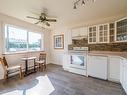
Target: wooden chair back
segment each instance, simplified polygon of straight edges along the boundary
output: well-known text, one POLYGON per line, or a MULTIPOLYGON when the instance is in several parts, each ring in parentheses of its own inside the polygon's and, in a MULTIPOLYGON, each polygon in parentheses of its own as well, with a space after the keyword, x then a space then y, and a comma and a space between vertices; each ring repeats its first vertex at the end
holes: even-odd
POLYGON ((2 58, 0 58, 0 63, 4 68, 5 66, 2 58))
POLYGON ((5 66, 5 65, 2 58, 0 58, 0 64, 2 64, 4 75, 4 79, 6 77, 7 71, 7 66, 5 66))
POLYGON ((8 67, 8 65, 7 61, 5 57, 3 57, 3 62, 5 67, 8 67))
POLYGON ((40 53, 39 58, 39 60, 45 60, 46 62, 46 53, 40 53))

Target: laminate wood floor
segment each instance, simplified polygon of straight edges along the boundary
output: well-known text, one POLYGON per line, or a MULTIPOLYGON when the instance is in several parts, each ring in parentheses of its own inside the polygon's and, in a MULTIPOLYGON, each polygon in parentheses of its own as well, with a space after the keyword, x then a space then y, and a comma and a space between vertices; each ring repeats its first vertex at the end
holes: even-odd
POLYGON ((48 70, 43 72, 39 71, 36 73, 35 73, 23 78, 21 81, 18 77, 18 76, 10 78, 5 82, 6 81, 1 81, 0 84, 0 95, 126 95, 120 84, 118 84, 106 81, 93 78, 87 77, 86 77, 68 72, 63 70, 61 66, 50 64, 49 64, 47 69, 48 70))

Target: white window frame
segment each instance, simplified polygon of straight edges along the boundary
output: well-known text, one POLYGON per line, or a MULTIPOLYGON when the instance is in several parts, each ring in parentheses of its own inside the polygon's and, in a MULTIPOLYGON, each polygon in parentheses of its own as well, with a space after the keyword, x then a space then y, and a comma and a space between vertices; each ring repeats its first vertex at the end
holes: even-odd
POLYGON ((32 30, 25 28, 15 25, 9 24, 3 24, 3 54, 7 54, 18 53, 33 52, 40 51, 44 51, 44 38, 43 40, 44 34, 43 33, 32 30), (5 33, 6 32, 5 27, 12 27, 22 29, 27 31, 27 50, 25 51, 15 51, 13 52, 9 51, 11 52, 7 51, 6 50, 6 46, 5 33), (29 42, 29 37, 28 33, 30 32, 37 33, 41 35, 41 43, 40 50, 29 50, 28 46, 29 42))

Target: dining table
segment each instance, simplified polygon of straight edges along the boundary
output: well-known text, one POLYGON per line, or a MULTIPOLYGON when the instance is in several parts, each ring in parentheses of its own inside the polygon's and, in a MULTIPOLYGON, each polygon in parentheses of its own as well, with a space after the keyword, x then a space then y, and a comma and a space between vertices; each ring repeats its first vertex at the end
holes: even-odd
POLYGON ((20 59, 23 61, 25 61, 25 76, 29 75, 29 74, 37 72, 36 71, 36 67, 35 60, 36 62, 36 57, 24 57, 20 59), (34 71, 29 70, 29 64, 30 64, 32 63, 27 61, 31 61, 29 60, 33 60, 34 65, 33 68, 34 66, 34 71))

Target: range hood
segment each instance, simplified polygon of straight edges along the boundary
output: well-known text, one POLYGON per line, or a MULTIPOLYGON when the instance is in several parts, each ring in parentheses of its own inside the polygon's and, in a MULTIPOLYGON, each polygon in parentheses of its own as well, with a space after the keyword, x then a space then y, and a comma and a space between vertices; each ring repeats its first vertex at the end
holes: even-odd
POLYGON ((84 39, 82 38, 87 38, 87 36, 85 35, 80 35, 80 34, 77 36, 72 37, 72 39, 79 40, 84 39))

